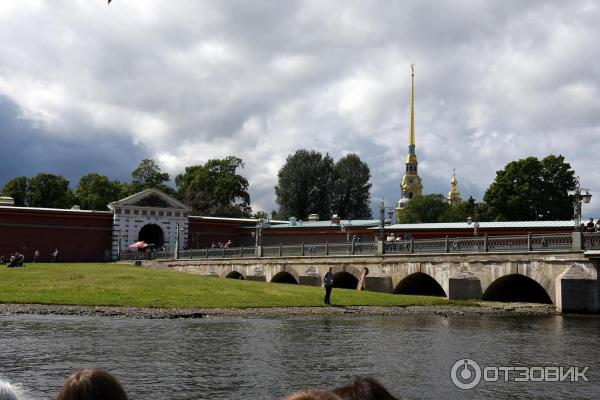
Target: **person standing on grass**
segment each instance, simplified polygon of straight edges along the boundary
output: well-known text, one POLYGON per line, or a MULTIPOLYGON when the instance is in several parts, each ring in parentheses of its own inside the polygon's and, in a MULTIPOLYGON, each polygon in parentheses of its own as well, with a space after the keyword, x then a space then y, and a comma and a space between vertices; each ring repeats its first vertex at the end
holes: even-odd
POLYGON ((328 267, 328 272, 326 272, 323 279, 323 283, 325 288, 325 293, 324 304, 328 305, 332 304, 330 302, 330 298, 333 286, 333 278, 332 267, 328 267))
POLYGON ((39 256, 39 254, 40 254, 38 249, 36 249, 34 253, 33 263, 35 263, 37 260, 39 256))
POLYGON ((55 248, 53 252, 51 254, 52 258, 52 262, 58 262, 59 255, 60 253, 58 249, 59 248, 55 248))

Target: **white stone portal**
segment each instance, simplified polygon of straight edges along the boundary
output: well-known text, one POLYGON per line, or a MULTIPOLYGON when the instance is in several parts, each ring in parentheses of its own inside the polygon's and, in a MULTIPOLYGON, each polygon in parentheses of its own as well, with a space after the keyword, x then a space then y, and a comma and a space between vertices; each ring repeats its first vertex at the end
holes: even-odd
POLYGON ((179 245, 180 249, 187 243, 188 233, 188 214, 190 210, 186 205, 170 196, 156 189, 148 189, 123 199, 108 204, 109 209, 113 211, 112 250, 112 258, 116 260, 119 249, 123 251, 127 250, 129 245, 142 240, 149 244, 172 251, 176 248, 176 232, 179 227, 179 245))

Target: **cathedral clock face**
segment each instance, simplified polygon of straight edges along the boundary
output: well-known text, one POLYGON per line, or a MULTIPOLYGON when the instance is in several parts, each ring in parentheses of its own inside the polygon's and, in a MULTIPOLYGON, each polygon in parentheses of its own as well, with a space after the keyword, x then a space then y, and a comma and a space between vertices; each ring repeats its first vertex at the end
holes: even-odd
POLYGON ((409 184, 411 184, 411 186, 414 182, 414 180, 413 179, 409 179, 409 184))

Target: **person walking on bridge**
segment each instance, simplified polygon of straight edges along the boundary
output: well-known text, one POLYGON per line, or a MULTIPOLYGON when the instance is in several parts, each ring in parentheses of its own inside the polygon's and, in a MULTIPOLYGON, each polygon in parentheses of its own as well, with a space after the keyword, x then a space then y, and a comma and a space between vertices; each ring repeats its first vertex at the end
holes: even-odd
POLYGON ((324 304, 329 305, 330 305, 330 298, 333 286, 333 278, 332 267, 328 267, 328 272, 325 273, 323 280, 323 284, 325 288, 325 293, 324 304))

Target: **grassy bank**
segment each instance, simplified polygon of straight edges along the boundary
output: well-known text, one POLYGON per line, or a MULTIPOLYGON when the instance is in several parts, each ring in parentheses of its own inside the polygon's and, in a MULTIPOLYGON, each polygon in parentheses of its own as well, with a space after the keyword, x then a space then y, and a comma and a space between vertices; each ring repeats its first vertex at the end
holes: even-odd
MULTIPOLYGON (((23 268, 10 268, 0 267, 0 303, 27 303, 102 306, 161 307, 193 308, 198 307, 234 308, 261 307, 322 306, 324 289, 316 287, 266 283, 199 276, 167 271, 161 271, 127 265, 93 263, 85 264, 30 264, 23 268)), ((422 305, 475 305, 477 303, 448 301, 442 298, 386 294, 335 288, 332 295, 332 303, 345 306, 360 305, 393 306, 422 305)))

